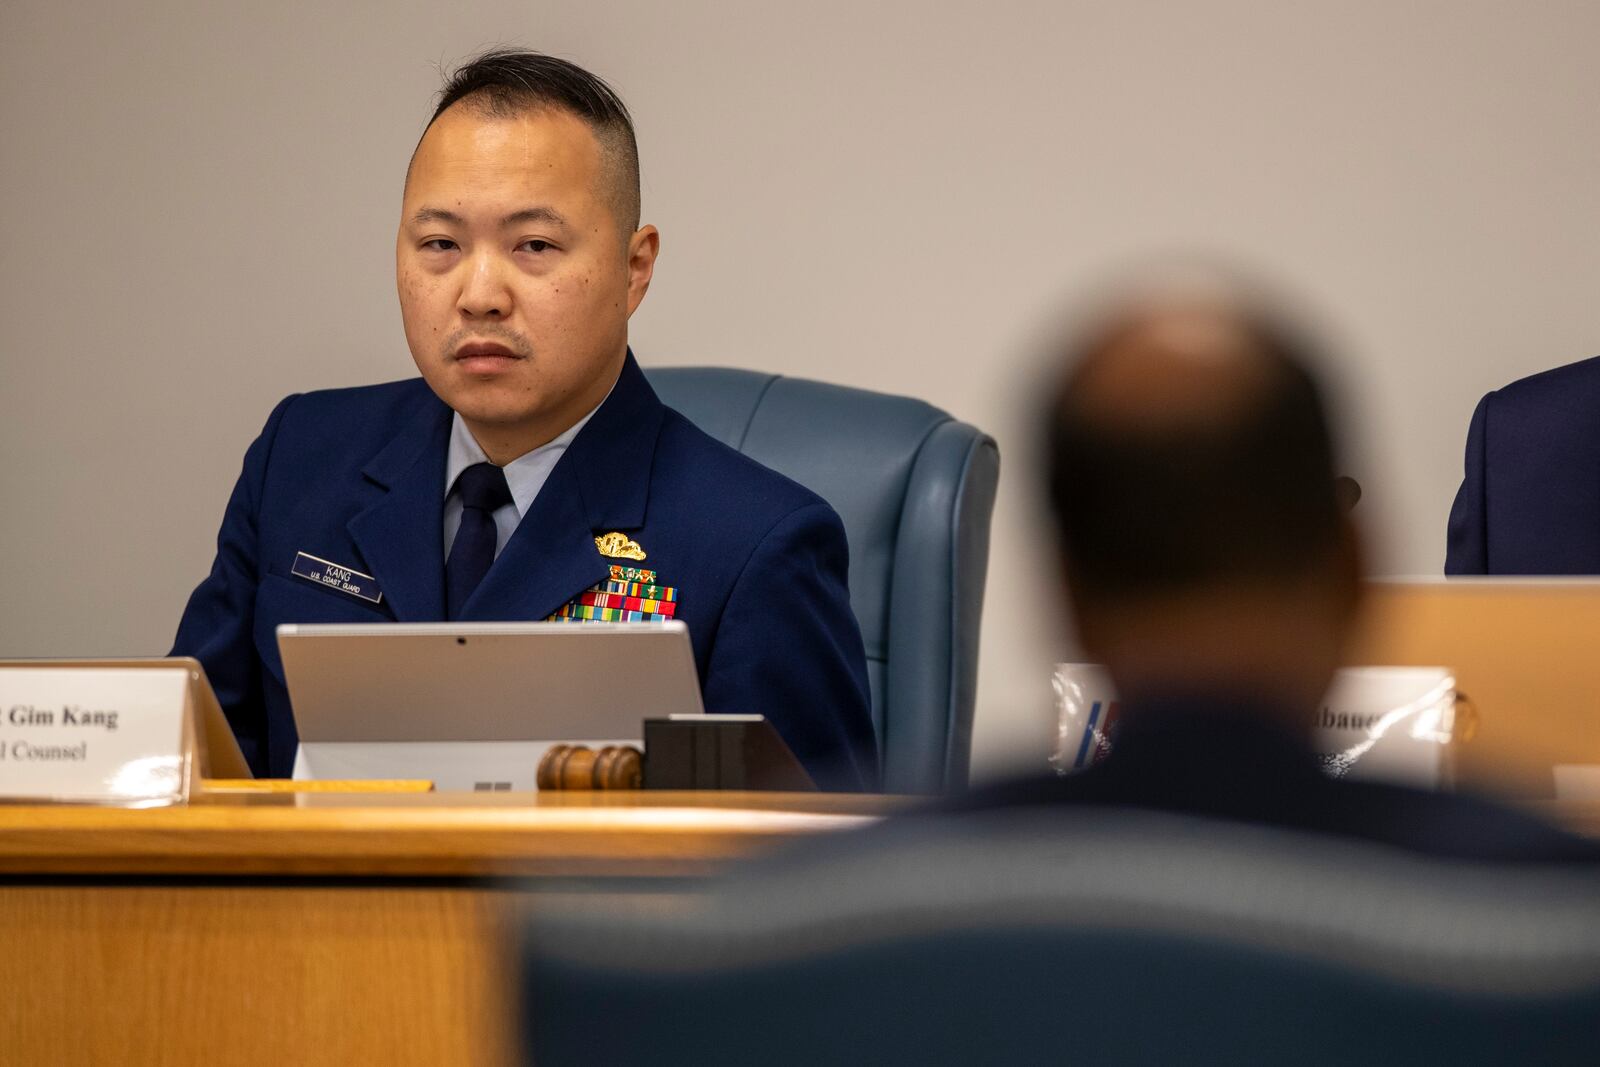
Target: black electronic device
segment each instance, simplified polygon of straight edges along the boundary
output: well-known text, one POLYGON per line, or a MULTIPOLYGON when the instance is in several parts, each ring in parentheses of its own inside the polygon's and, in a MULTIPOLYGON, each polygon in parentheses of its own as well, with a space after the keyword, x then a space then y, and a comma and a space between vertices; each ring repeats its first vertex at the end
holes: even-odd
POLYGON ((650 790, 737 790, 810 792, 818 787, 770 722, 760 715, 724 715, 707 714, 644 720, 643 788, 650 790))

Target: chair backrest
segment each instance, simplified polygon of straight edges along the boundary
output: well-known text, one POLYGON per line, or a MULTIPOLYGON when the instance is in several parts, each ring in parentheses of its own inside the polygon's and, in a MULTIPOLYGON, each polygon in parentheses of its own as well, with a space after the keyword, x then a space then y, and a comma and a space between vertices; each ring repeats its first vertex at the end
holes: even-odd
POLYGON ((714 437, 818 493, 840 514, 850 543, 850 597, 865 642, 873 715, 883 761, 882 785, 886 791, 934 793, 965 786, 969 763, 980 619, 987 565, 990 521, 998 477, 998 450, 990 436, 919 400, 764 373, 722 368, 655 368, 646 375, 662 399, 714 437))
POLYGON ((1436 861, 1374 845, 1174 816, 1099 808, 1000 819, 964 817, 876 828, 808 846, 670 907, 639 897, 585 900, 546 908, 527 935, 524 974, 531 1062, 665 1064, 1185 1063, 1189 1064, 1592 1063, 1600 1046, 1600 871, 1436 861))

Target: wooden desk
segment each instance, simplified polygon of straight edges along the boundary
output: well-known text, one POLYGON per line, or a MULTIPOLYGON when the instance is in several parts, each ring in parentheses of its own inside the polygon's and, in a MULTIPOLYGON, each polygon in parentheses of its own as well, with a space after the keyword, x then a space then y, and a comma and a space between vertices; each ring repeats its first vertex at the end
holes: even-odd
MULTIPOLYGON (((441 1064, 503 1065, 515 1062, 515 921, 524 909, 572 892, 650 893, 667 908, 730 858, 751 855, 797 836, 855 827, 910 803, 896 798, 821 795, 649 794, 439 794, 211 797, 187 808, 148 810, 0 806, 0 990, 0 1064, 192 1065, 441 1064)), ((1600 836, 1600 802, 1545 807, 1575 829, 1600 836)))
POLYGON ((509 1064, 513 1061, 515 917, 549 895, 576 892, 656 892, 664 905, 730 859, 754 854, 800 835, 857 827, 907 802, 878 796, 643 793, 639 794, 506 794, 282 795, 213 797, 186 808, 146 810, 0 806, 0 920, 6 935, 0 970, 7 1008, 0 1015, 0 1062, 10 1064, 420 1064, 509 1064))
POLYGON ((1449 667, 1473 710, 1477 734, 1457 747, 1457 775, 1461 786, 1529 799, 1549 799, 1555 796, 1554 766, 1561 764, 1600 764, 1600 657, 1593 652, 1594 635, 1600 632, 1600 582, 1592 579, 1494 579, 1369 581, 1363 617, 1347 659, 1353 666, 1382 664, 1449 667))

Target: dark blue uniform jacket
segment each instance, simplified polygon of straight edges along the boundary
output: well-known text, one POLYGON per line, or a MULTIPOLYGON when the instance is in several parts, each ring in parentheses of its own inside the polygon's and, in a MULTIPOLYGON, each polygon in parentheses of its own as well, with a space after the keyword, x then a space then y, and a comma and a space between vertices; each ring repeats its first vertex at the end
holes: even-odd
POLYGON ((1598 357, 1533 375, 1483 397, 1472 418, 1467 438, 1464 477, 1450 514, 1445 572, 1451 575, 1600 575, 1600 361, 1598 357))
MULTIPOLYGON (((714 440, 658 400, 630 353, 616 387, 568 448, 461 616, 466 621, 544 620, 622 564, 655 570, 657 583, 677 589, 677 617, 688 624, 707 712, 766 714, 823 788, 872 789, 878 774, 863 645, 848 599, 846 535, 835 511, 815 494, 714 440), (648 553, 644 562, 602 557, 595 536, 621 531, 648 553)), ((274 632, 279 623, 439 621, 444 618, 443 508, 446 454, 452 414, 420 378, 396 383, 291 396, 278 405, 249 451, 224 517, 212 572, 192 593, 172 652, 201 660, 256 774, 288 776, 298 743, 274 632), (383 595, 378 605, 313 583, 290 572, 300 551, 372 575, 383 595)))
POLYGON ((1600 866, 1600 844, 1568 833, 1518 809, 1464 793, 1430 792, 1399 785, 1330 778, 1305 740, 1273 724, 1290 720, 1283 711, 1253 702, 1203 695, 1133 703, 1123 709, 1110 755, 1090 768, 1072 776, 1026 779, 982 788, 949 805, 960 810, 1055 804, 1152 809, 1369 841, 1440 857, 1489 862, 1578 862, 1600 866))

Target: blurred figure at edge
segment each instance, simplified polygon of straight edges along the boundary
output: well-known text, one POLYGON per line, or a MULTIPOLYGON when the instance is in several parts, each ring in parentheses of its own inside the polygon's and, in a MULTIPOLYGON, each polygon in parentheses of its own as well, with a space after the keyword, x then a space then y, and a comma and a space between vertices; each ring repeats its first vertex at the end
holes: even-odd
POLYGON ((1327 777, 1310 745, 1314 718, 1350 635, 1361 597, 1362 541, 1349 513, 1348 480, 1335 479, 1336 449, 1314 367, 1319 360, 1311 344, 1267 305, 1219 277, 1125 295, 1059 350, 1060 375, 1044 420, 1045 464, 1067 600, 1086 655, 1106 666, 1124 701, 1111 755, 1079 775, 1010 783, 974 793, 966 802, 980 806, 1069 802, 1177 811, 1373 840, 1435 854, 1493 860, 1600 859, 1600 847, 1522 813, 1474 798, 1327 777))

